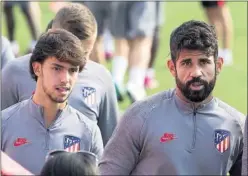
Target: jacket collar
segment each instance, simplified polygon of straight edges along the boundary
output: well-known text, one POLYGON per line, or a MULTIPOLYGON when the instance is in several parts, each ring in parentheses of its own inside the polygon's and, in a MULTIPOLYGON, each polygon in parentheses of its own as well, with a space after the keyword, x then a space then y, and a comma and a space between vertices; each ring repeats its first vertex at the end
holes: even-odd
MULTIPOLYGON (((44 107, 35 103, 32 98, 33 98, 33 96, 27 101, 29 101, 28 104, 28 108, 31 116, 35 118, 45 127, 44 112, 44 107)), ((68 107, 68 103, 65 108, 61 110, 61 109, 57 111, 56 117, 54 121, 56 121, 56 122, 61 119, 63 112, 65 112, 68 107)))
POLYGON ((198 113, 205 113, 211 111, 215 108, 216 108, 218 103, 217 104, 217 100, 214 96, 209 102, 203 102, 197 107, 195 107, 194 103, 190 102, 187 102, 183 100, 176 94, 176 90, 174 90, 173 95, 175 103, 179 110, 180 111, 187 114, 198 113))

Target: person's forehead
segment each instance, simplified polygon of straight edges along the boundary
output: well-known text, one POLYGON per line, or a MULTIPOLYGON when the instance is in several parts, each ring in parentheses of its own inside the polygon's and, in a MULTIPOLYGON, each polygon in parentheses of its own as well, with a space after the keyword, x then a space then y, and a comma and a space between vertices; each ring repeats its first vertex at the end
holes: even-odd
POLYGON ((77 67, 67 62, 63 62, 59 61, 56 57, 48 57, 46 60, 47 63, 51 65, 59 65, 66 68, 77 67))
POLYGON ((212 56, 206 56, 208 55, 203 52, 204 51, 194 50, 190 50, 184 49, 180 51, 178 55, 178 60, 185 59, 200 59, 205 58, 210 59, 214 57, 212 56))
POLYGON ((179 52, 179 57, 192 56, 205 56, 203 55, 207 56, 204 54, 204 52, 197 50, 192 50, 184 49, 179 52))

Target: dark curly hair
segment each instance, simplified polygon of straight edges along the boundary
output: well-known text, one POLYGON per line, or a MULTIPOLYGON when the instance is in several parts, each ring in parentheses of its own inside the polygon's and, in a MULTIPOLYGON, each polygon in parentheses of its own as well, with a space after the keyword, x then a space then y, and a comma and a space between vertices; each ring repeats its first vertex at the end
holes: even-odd
POLYGON ((170 47, 171 59, 173 60, 174 64, 178 58, 179 54, 182 49, 194 50, 198 50, 203 52, 204 53, 208 56, 214 56, 215 60, 217 59, 218 55, 218 42, 216 33, 214 27, 206 23, 201 21, 192 20, 184 23, 178 27, 171 33, 170 38, 170 47))

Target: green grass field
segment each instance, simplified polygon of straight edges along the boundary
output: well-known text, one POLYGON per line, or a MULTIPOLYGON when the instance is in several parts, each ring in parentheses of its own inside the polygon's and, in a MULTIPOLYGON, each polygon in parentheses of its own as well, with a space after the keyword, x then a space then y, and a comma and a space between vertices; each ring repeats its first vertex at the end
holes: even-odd
MULTIPOLYGON (((218 78, 216 87, 214 93, 214 95, 231 105, 245 114, 247 114, 247 43, 247 4, 244 2, 227 2, 232 14, 234 29, 233 51, 234 61, 234 65, 230 67, 224 67, 218 78)), ((165 66, 166 61, 169 55, 169 37, 172 30, 183 22, 191 19, 202 20, 207 20, 199 2, 166 2, 165 7, 165 16, 166 20, 161 32, 161 43, 156 64, 156 70, 157 78, 160 83, 160 87, 156 89, 147 91, 150 96, 155 93, 175 86, 174 80, 165 66)), ((21 47, 21 51, 24 52, 29 44, 30 37, 30 33, 27 27, 27 24, 19 8, 15 7, 15 14, 17 21, 16 30, 17 28, 16 34, 17 40, 21 47)), ((42 29, 45 30, 47 24, 54 15, 48 8, 48 2, 40 2, 42 14, 42 29)), ((119 105, 124 110, 130 103, 128 99, 119 105)), ((3 19, 2 24, 2 29, 3 35, 6 35, 5 21, 3 19)), ((110 67, 109 63, 108 67, 110 67)))

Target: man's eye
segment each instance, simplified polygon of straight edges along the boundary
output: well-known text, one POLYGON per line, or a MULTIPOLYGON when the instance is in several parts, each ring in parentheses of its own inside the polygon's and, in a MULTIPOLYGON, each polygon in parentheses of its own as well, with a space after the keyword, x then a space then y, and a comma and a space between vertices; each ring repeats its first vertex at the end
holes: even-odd
POLYGON ((209 61, 205 60, 204 60, 200 62, 204 65, 210 63, 209 61))
POLYGON ((181 65, 185 66, 189 66, 190 65, 190 61, 185 61, 181 63, 183 64, 181 65))
POLYGON ((59 67, 54 67, 52 68, 56 71, 60 71, 62 69, 59 67))
POLYGON ((72 73, 78 72, 78 69, 76 68, 71 68, 70 71, 72 73))

